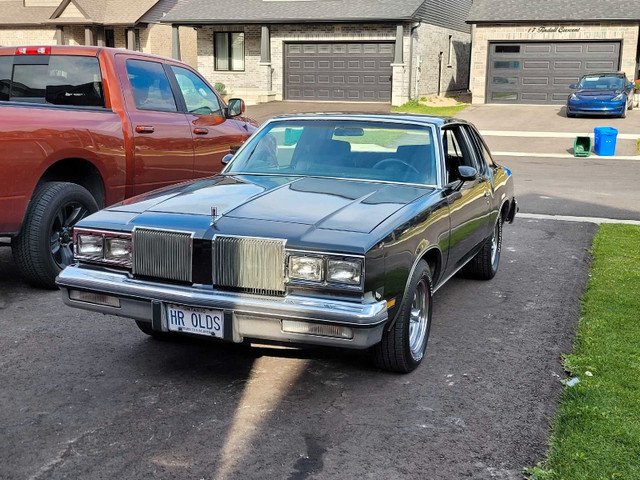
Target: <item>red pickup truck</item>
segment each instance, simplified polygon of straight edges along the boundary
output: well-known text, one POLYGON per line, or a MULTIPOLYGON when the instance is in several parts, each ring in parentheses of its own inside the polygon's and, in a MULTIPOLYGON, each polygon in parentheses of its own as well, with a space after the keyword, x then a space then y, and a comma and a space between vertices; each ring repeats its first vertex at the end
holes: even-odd
POLYGON ((47 46, 37 47, 0 48, 0 237, 10 237, 15 260, 25 277, 34 284, 53 288, 55 276, 73 259, 71 229, 77 221, 98 209, 162 186, 214 174, 221 170, 223 157, 243 143, 257 128, 257 123, 243 116, 244 104, 240 99, 231 99, 227 105, 198 73, 187 65, 170 59, 125 50, 95 47, 47 46))

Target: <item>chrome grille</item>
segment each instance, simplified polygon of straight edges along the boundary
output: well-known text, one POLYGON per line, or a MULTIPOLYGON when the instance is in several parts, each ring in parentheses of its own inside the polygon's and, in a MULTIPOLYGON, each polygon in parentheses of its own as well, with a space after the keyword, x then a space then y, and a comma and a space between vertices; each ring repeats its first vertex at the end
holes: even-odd
POLYGON ((285 275, 284 271, 285 251, 285 241, 280 239, 271 239, 247 237, 221 236, 215 236, 213 243, 212 257, 213 263, 213 282, 215 286, 235 288, 251 293, 270 295, 278 295, 283 293, 285 289, 285 275))
POLYGON ((143 228, 135 228, 133 234, 133 264, 132 268, 133 274, 138 275, 184 282, 192 282, 192 235, 188 233, 156 230, 143 228))

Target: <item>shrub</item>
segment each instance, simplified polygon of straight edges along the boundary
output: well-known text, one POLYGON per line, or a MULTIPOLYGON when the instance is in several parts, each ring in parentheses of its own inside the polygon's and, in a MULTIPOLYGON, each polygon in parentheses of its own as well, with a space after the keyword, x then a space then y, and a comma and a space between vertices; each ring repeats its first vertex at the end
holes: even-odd
POLYGON ((214 89, 220 94, 225 94, 226 92, 226 86, 224 83, 220 82, 216 82, 214 86, 214 89))

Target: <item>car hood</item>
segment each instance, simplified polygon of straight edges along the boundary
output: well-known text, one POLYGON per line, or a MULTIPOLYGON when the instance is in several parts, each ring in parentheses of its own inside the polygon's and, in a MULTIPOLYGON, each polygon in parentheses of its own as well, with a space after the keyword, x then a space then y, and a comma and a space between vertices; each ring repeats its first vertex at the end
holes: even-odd
POLYGON ((606 98, 608 99, 616 96, 621 93, 625 91, 624 89, 608 89, 606 90, 601 89, 597 90, 580 90, 576 91, 576 96, 585 98, 590 99, 594 97, 601 98, 606 98))
POLYGON ((433 192, 433 187, 378 183, 339 179, 308 177, 261 176, 218 176, 154 192, 134 198, 108 209, 112 212, 124 212, 133 213, 140 217, 149 214, 193 215, 211 217, 213 208, 217 216, 216 221, 231 219, 279 222, 312 226, 318 229, 345 231, 357 233, 369 233, 398 210, 420 198, 433 192))

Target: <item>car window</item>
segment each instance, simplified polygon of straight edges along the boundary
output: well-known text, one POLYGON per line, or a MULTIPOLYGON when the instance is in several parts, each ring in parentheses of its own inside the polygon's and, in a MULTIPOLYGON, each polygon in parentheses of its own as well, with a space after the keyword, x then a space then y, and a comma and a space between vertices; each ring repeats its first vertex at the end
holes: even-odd
POLYGON ((105 107, 101 74, 98 59, 94 57, 74 56, 49 56, 48 63, 32 64, 19 64, 13 65, 13 55, 0 59, 0 99, 21 102, 87 107, 105 107))
POLYGON ((465 131, 472 142, 475 151, 477 155, 477 159, 479 163, 479 172, 486 174, 495 164, 489 151, 485 143, 479 134, 474 128, 466 127, 465 131))
POLYGON ((435 185, 438 181, 437 163, 431 129, 423 126, 349 120, 289 120, 270 123, 251 139, 236 156, 225 172, 273 175, 302 175, 435 185))
POLYGON ((199 76, 187 69, 174 66, 171 67, 184 99, 188 112, 193 114, 204 115, 222 116, 222 108, 217 96, 199 76))
POLYGON ((618 75, 589 75, 591 76, 586 76, 581 79, 578 88, 589 90, 615 90, 623 88, 625 86, 625 82, 624 78, 618 75))
POLYGON ((167 77, 161 64, 157 62, 146 61, 130 59, 126 63, 127 72, 136 106, 140 110, 146 110, 172 112, 177 112, 177 106, 167 77))
POLYGON ((443 130, 443 145, 445 156, 445 162, 447 173, 447 183, 453 182, 456 178, 456 171, 459 166, 467 166, 477 168, 472 151, 463 133, 461 126, 453 126, 443 130))

